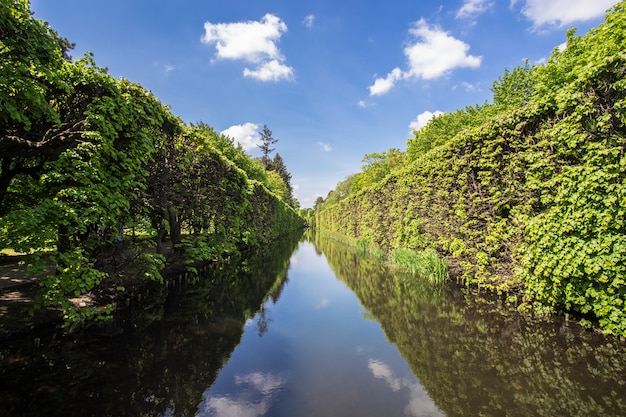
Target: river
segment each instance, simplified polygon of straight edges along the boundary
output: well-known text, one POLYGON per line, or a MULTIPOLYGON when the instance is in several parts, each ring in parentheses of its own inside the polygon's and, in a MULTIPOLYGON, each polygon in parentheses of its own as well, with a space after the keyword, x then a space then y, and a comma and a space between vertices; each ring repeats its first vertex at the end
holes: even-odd
POLYGON ((523 317, 502 307, 498 301, 475 297, 457 287, 433 285, 418 277, 390 272, 372 260, 357 255, 353 249, 309 234, 307 239, 287 241, 261 255, 214 267, 201 276, 179 280, 174 288, 153 288, 137 296, 117 318, 103 327, 68 336, 56 330, 3 342, 0 351, 0 416, 351 416, 626 416, 626 345, 555 318, 547 320, 523 317))

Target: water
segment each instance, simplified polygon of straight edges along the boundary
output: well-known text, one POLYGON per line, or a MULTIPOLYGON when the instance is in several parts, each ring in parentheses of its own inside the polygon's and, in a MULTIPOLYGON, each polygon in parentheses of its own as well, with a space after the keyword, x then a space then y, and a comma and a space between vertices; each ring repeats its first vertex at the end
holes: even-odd
POLYGON ((87 331, 79 337, 62 337, 54 332, 41 336, 41 346, 34 347, 31 338, 1 345, 0 415, 127 416, 512 416, 626 416, 626 346, 554 319, 547 321, 525 319, 500 308, 497 300, 488 301, 465 295, 460 289, 435 286, 411 276, 390 273, 374 262, 357 256, 354 250, 317 237, 316 241, 287 242, 273 253, 247 260, 244 264, 222 267, 197 283, 184 283, 175 291, 154 290, 103 331, 87 331))

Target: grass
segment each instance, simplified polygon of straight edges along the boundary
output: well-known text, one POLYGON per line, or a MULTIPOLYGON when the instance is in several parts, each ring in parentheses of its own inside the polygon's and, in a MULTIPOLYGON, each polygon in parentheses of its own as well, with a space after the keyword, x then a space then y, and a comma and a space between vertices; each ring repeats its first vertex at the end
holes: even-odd
POLYGON ((391 261, 395 264, 412 272, 436 282, 444 282, 448 277, 447 265, 446 261, 435 252, 431 250, 419 251, 415 251, 403 248, 398 248, 391 255, 391 261))

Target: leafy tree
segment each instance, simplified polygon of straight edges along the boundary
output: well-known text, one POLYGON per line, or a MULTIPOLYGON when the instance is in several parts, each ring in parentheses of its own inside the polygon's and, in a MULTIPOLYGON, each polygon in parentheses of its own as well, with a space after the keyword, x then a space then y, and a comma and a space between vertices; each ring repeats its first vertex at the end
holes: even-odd
POLYGON ((63 78, 62 72, 65 62, 54 31, 45 23, 32 18, 28 0, 2 0, 0 4, 0 60, 0 103, 0 122, 6 131, 2 133, 2 142, 8 142, 7 135, 18 129, 22 131, 30 131, 33 123, 39 120, 56 123, 60 122, 58 114, 53 105, 48 99, 50 93, 58 90, 67 91, 69 87, 63 78))
POLYGON ((351 188, 351 192, 357 193, 364 188, 372 185, 381 181, 395 169, 404 165, 406 158, 406 154, 398 149, 393 148, 383 153, 374 153, 366 154, 363 158, 363 162, 362 171, 353 178, 353 182, 351 188))
POLYGON ((324 202, 324 198, 322 196, 318 196, 315 201, 314 204, 313 208, 316 212, 319 209, 324 202))
POLYGON ((576 37, 573 30, 569 31, 566 50, 555 51, 545 66, 537 69, 536 99, 539 107, 555 118, 555 122, 544 125, 536 149, 527 156, 529 163, 527 186, 535 193, 537 214, 526 223, 526 238, 523 262, 525 266, 524 277, 529 295, 546 305, 595 317, 607 332, 626 336, 626 288, 624 278, 626 274, 626 224, 624 214, 626 190, 626 176, 624 152, 626 148, 626 120, 623 112, 626 107, 626 54, 626 2, 621 2, 607 15, 606 23, 592 30, 583 37, 576 37))
POLYGON ((174 248, 191 261, 213 259, 222 253, 237 250, 237 246, 265 244, 290 231, 300 222, 297 212, 257 183, 269 183, 262 163, 249 157, 228 138, 217 134, 207 125, 187 127, 142 86, 124 79, 115 80, 88 55, 72 63, 67 53, 71 45, 44 23, 33 18, 26 1, 0 2, 0 103, 0 246, 32 253, 30 272, 40 276, 41 291, 36 305, 60 307, 68 323, 96 316, 99 311, 93 306, 78 306, 73 298, 89 292, 115 269, 108 263, 126 224, 140 224, 157 236, 157 252, 124 250, 123 255, 134 261, 144 276, 158 279, 165 260, 160 244, 167 234, 174 248))
POLYGON ((286 184, 283 179, 278 172, 274 171, 267 171, 268 183, 268 188, 277 195, 284 201, 289 201, 290 197, 289 190, 286 184))
POLYGON ((436 117, 430 120, 428 124, 421 129, 414 132, 414 137, 408 140, 407 152, 408 160, 412 162, 432 149, 448 142, 458 134, 473 127, 479 126, 487 121, 497 113, 497 107, 487 104, 482 105, 468 106, 451 113, 447 113, 436 117))
POLYGON ((276 172, 284 182, 287 190, 286 198, 285 200, 288 204, 293 205, 294 200, 293 195, 293 188, 291 184, 291 180, 292 176, 287 169, 283 159, 278 152, 271 161, 268 166, 268 170, 276 172))
POLYGON ((529 103, 532 99, 535 91, 535 86, 534 67, 529 65, 526 59, 524 66, 520 66, 515 68, 511 71, 505 68, 505 73, 493 83, 491 90, 493 93, 493 103, 497 106, 503 109, 510 109, 522 107, 529 103))
POLYGON ((244 151, 243 147, 239 143, 235 144, 234 140, 227 136, 219 134, 211 127, 201 121, 197 126, 191 126, 195 129, 198 129, 207 140, 227 158, 233 162, 241 169, 245 171, 249 179, 256 180, 262 183, 267 183, 268 179, 266 174, 266 170, 262 162, 255 158, 253 158, 244 151))

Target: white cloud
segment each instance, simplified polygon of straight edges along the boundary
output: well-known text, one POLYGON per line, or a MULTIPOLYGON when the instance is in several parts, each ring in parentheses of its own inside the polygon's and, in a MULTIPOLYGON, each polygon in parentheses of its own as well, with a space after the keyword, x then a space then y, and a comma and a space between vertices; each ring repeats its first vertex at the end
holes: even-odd
POLYGON ((372 86, 369 87, 370 95, 381 95, 386 93, 394 87, 397 82, 404 77, 403 73, 400 69, 396 67, 384 78, 377 78, 372 86))
POLYGON ((242 125, 232 125, 220 133, 231 138, 237 143, 241 144, 244 150, 248 151, 249 150, 256 148, 259 143, 260 145, 260 136, 257 130, 259 125, 252 123, 248 122, 242 125))
POLYGON ((467 92, 473 92, 477 90, 478 89, 477 85, 465 82, 462 82, 461 85, 467 92))
POLYGON ((166 74, 170 73, 171 72, 175 69, 175 66, 168 64, 164 64, 160 62, 156 61, 158 62, 154 62, 154 66, 161 71, 166 74))
POLYGON ((409 32, 422 41, 406 47, 405 54, 409 60, 411 76, 427 79, 435 79, 456 68, 464 67, 475 68, 479 67, 482 58, 470 55, 468 55, 469 45, 451 36, 446 32, 436 26, 429 26, 425 20, 421 18, 409 32))
POLYGON ((456 17, 458 19, 464 19, 473 18, 478 15, 483 13, 494 4, 487 0, 465 0, 463 5, 458 11, 456 17))
POLYGON ((310 14, 306 16, 303 22, 304 24, 307 28, 311 28, 312 27, 314 23, 315 17, 313 14, 310 14))
POLYGON ((201 42, 207 44, 215 44, 217 57, 223 59, 242 60, 253 64, 257 67, 252 70, 246 68, 243 74, 264 81, 277 81, 282 78, 291 79, 294 69, 284 64, 285 58, 277 47, 277 43, 287 30, 287 25, 277 16, 268 13, 259 21, 252 21, 232 23, 217 23, 205 22, 204 27, 205 33, 201 38, 201 42))
POLYGON ((404 52, 408 61, 409 69, 405 72, 396 67, 384 78, 377 78, 373 85, 369 87, 370 95, 381 95, 387 93, 399 80, 412 78, 421 79, 435 79, 446 74, 454 69, 463 67, 476 68, 480 66, 482 57, 468 55, 469 45, 451 36, 440 28, 436 26, 429 26, 424 19, 419 19, 408 32, 418 40, 404 48, 404 52))
POLYGON ((332 149, 331 145, 328 144, 321 141, 318 141, 317 144, 318 145, 325 151, 327 152, 332 150, 332 149))
POLYGON ((429 121, 435 117, 445 114, 441 111, 438 110, 434 112, 429 111, 425 111, 417 116, 415 120, 410 123, 409 127, 413 130, 419 130, 428 124, 429 121))
POLYGON ((561 28, 576 22, 586 21, 604 16, 606 10, 618 2, 615 0, 526 0, 524 6, 522 6, 522 13, 533 22, 533 29, 537 29, 548 26, 561 28))
POLYGON ((293 68, 286 65, 276 60, 272 60, 259 65, 256 70, 250 70, 249 68, 245 68, 243 73, 245 77, 251 77, 263 81, 280 81, 280 79, 293 79, 293 68))

